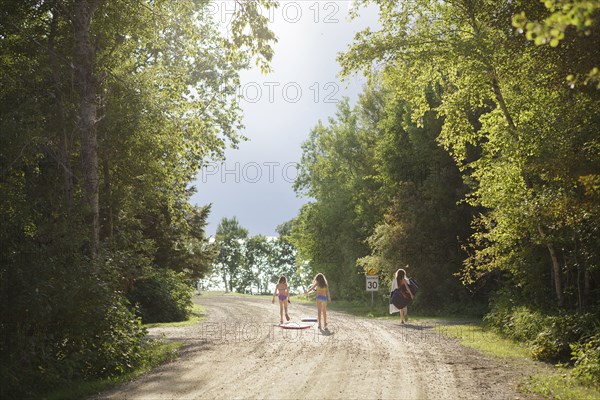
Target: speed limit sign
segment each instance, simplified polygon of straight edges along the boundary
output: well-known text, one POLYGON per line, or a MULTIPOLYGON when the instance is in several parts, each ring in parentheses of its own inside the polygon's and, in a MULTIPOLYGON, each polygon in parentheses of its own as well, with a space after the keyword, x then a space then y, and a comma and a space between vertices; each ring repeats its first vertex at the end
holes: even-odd
POLYGON ((378 291, 379 276, 375 275, 366 275, 366 290, 371 292, 378 291))

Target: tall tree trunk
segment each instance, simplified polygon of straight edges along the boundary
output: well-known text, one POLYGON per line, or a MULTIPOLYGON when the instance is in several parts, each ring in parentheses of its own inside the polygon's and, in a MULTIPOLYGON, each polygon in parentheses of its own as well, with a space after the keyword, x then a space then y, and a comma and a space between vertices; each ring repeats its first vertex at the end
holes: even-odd
POLYGON ((104 195, 106 199, 106 224, 105 233, 108 238, 112 238, 114 234, 113 210, 112 197, 112 191, 110 173, 110 166, 108 153, 105 151, 102 157, 103 172, 104 182, 104 195))
POLYGON ((223 272, 222 278, 224 283, 225 291, 227 294, 229 291, 229 287, 228 285, 226 272, 223 272))
POLYGON ((79 97, 79 128, 81 136, 81 152, 83 172, 84 188, 88 204, 91 225, 90 240, 90 257, 95 258, 98 252, 100 231, 99 214, 99 188, 96 122, 97 116, 97 78, 94 71, 95 52, 90 39, 90 28, 93 15, 99 5, 100 0, 76 0, 74 6, 73 24, 75 36, 74 62, 75 70, 75 79, 79 97))
POLYGON ((577 305, 578 303, 578 310, 581 312, 583 309, 583 301, 582 278, 582 273, 583 267, 579 265, 577 265, 576 285, 577 289, 578 300, 577 305))
POLYGON ((591 288, 590 275, 588 268, 587 269, 584 265, 584 287, 582 299, 582 306, 583 308, 587 308, 591 288))
POLYGON ((63 177, 63 189, 67 213, 71 212, 73 200, 73 182, 70 161, 70 151, 71 145, 67 133, 65 122, 67 119, 64 103, 64 98, 61 86, 61 81, 59 73, 59 64, 54 42, 57 32, 59 13, 55 6, 52 10, 52 17, 48 39, 48 53, 53 84, 53 91, 56 101, 57 111, 54 115, 54 120, 53 125, 58 134, 60 144, 58 161, 63 177))
MULTIPOLYGON (((105 230, 104 234, 106 238, 112 239, 114 235, 114 218, 112 194, 112 183, 110 169, 110 163, 109 150, 108 142, 109 144, 108 130, 104 128, 103 147, 104 151, 102 151, 102 164, 104 188, 103 188, 106 205, 105 209, 106 211, 105 220, 105 230)), ((102 96, 100 99, 100 108, 103 109, 102 96)))
POLYGON ((579 245, 579 240, 576 236, 573 240, 575 247, 573 252, 576 266, 577 264, 577 279, 578 301, 579 310, 582 311, 587 308, 590 288, 590 278, 587 266, 579 261, 578 255, 580 250, 579 245))
MULTIPOLYGON (((558 306, 562 307, 564 304, 564 298, 562 290, 562 273, 559 261, 558 260, 557 254, 553 245, 547 243, 546 245, 549 252, 552 264, 552 269, 554 277, 554 288, 557 299, 558 306)), ((538 229, 540 230, 540 234, 542 234, 541 228, 538 224, 538 229)))

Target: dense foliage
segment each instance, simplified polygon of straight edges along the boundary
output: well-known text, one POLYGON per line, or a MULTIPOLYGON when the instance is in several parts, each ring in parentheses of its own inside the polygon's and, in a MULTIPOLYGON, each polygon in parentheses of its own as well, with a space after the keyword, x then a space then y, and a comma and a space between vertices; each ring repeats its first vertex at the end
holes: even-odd
POLYGON ((210 207, 194 207, 188 202, 194 190, 189 184, 205 159, 221 157, 226 145, 237 145, 242 118, 235 93, 239 70, 247 67, 255 54, 261 67, 268 69, 273 38, 258 10, 270 1, 239 3, 226 37, 204 1, 142 1, 64 0, 40 1, 4 0, 0 9, 0 192, 0 318, 1 398, 21 397, 65 380, 119 374, 136 367, 142 360, 145 333, 136 314, 140 310, 146 320, 181 318, 189 302, 189 283, 202 277, 208 270, 216 252, 203 233, 210 207), (164 308, 168 297, 176 306, 170 310, 164 308), (139 302, 139 309, 127 299, 139 302))
POLYGON ((358 105, 351 109, 347 102, 340 103, 337 118, 331 118, 328 126, 318 125, 303 146, 304 151, 296 186, 298 191, 316 200, 303 207, 294 223, 292 239, 298 248, 300 257, 308 261, 313 269, 325 273, 337 298, 354 298, 364 295, 362 271, 379 271, 388 288, 395 269, 404 267, 426 288, 419 298, 419 305, 435 309, 464 297, 468 294, 454 275, 459 271, 463 256, 458 238, 468 237, 471 209, 465 204, 457 204, 466 191, 458 170, 447 153, 436 144, 442 122, 429 112, 420 127, 411 120, 412 112, 407 102, 398 100, 388 88, 375 86, 367 88, 358 105))
MULTIPOLYGON (((587 4, 580 26, 575 17, 557 33, 559 41, 546 46, 544 40, 531 42, 516 27, 527 16, 526 30, 555 23, 561 12, 546 8, 555 3, 476 1, 439 2, 421 1, 379 3, 381 30, 357 33, 354 43, 339 58, 344 74, 362 70, 369 78, 369 84, 356 110, 342 103, 336 118, 316 127, 305 144, 297 190, 316 200, 303 207, 293 227, 300 256, 309 261, 314 269, 327 272, 344 287, 338 290, 343 297, 359 287, 357 262, 367 270, 383 270, 388 278, 391 271, 408 263, 409 273, 425 275, 428 282, 452 280, 459 268, 461 280, 473 290, 506 286, 518 288, 523 301, 540 307, 550 302, 568 309, 597 309, 600 299, 600 233, 599 160, 600 95, 593 78, 575 80, 600 63, 597 52, 587 50, 599 47, 598 7, 587 4)), ((433 296, 454 297, 460 289, 432 287, 433 296)), ((575 9, 588 2, 564 2, 575 9)))
POLYGON ((2 364, 1 369, 3 398, 34 396, 32 391, 47 388, 59 383, 66 384, 70 381, 84 379, 94 376, 110 376, 128 371, 140 362, 144 354, 144 347, 151 344, 142 341, 146 333, 129 302, 115 288, 118 284, 113 264, 99 262, 94 265, 88 261, 68 262, 61 260, 37 260, 30 255, 26 274, 23 268, 13 268, 3 275, 3 279, 10 279, 11 285, 2 286, 2 364), (95 273, 89 272, 94 267, 95 273))
POLYGON ((187 278, 185 274, 176 272, 171 269, 158 269, 154 270, 146 276, 137 279, 134 287, 129 292, 127 296, 132 303, 138 305, 138 311, 143 323, 166 322, 171 322, 184 321, 189 317, 192 306, 192 295, 193 289, 187 282, 187 278))
POLYGON ((485 316, 484 321, 487 327, 501 333, 505 336, 525 344, 529 349, 532 358, 547 362, 560 363, 573 366, 574 372, 584 383, 597 386, 600 381, 600 356, 598 344, 598 335, 600 331, 600 319, 598 315, 590 312, 584 313, 572 313, 566 310, 552 310, 523 305, 524 301, 518 301, 510 291, 502 290, 493 296, 489 313, 485 316))
POLYGON ((364 0, 357 3, 378 5, 380 29, 359 31, 349 49, 338 56, 345 76, 361 71, 370 79, 357 106, 341 103, 336 117, 315 126, 304 145, 297 191, 311 199, 294 221, 292 238, 300 258, 329 277, 335 295, 356 298, 364 294, 362 273, 377 273, 388 283, 394 270, 402 266, 422 283, 416 303, 433 310, 453 303, 458 311, 468 307, 469 294, 485 301, 491 293, 498 292, 488 320, 510 337, 530 343, 533 356, 546 361, 574 361, 583 379, 595 380, 597 351, 585 343, 597 337, 600 302, 600 98, 598 75, 600 60, 600 3, 596 1, 511 1, 474 0, 440 1, 418 0, 394 2, 364 0))
POLYGON ((557 48, 539 46, 529 41, 512 26, 514 16, 522 12, 531 17, 543 19, 550 12, 538 2, 500 2, 483 0, 450 2, 408 1, 394 6, 382 4, 380 15, 383 28, 377 32, 366 31, 358 35, 354 44, 340 59, 346 73, 360 68, 372 76, 371 67, 374 61, 384 61, 382 77, 397 95, 413 107, 413 120, 419 122, 431 111, 443 121, 438 141, 452 156, 470 189, 465 201, 482 210, 473 221, 474 232, 468 246, 469 253, 462 276, 465 283, 477 283, 501 271, 507 273, 513 284, 522 288, 538 301, 546 288, 552 289, 557 305, 584 308, 598 303, 598 286, 600 216, 597 185, 599 165, 597 129, 600 123, 599 91, 590 85, 574 85, 566 79, 568 74, 578 73, 582 65, 572 63, 575 58, 583 65, 600 65, 597 52, 587 51, 598 46, 600 33, 596 25, 589 26, 584 34, 568 29, 557 48), (427 100, 432 87, 440 100, 434 103, 427 100))

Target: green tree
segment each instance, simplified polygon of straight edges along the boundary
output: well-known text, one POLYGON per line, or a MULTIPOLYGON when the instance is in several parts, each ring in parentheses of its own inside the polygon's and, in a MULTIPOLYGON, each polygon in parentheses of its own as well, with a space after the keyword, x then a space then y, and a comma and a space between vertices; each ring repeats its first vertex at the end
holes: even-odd
MULTIPOLYGON (((382 185, 377 194, 385 199, 387 205, 384 216, 374 227, 373 232, 367 239, 371 253, 358 261, 364 268, 384 272, 384 281, 389 282, 397 268, 405 268, 410 276, 415 278, 426 288, 419 297, 419 305, 438 311, 442 305, 452 305, 464 300, 467 293, 456 276, 460 270, 465 256, 461 250, 461 241, 468 237, 472 209, 462 201, 467 189, 453 160, 437 142, 443 122, 432 112, 426 113, 419 128, 411 119, 411 111, 406 101, 396 98, 393 88, 377 87, 365 89, 360 104, 361 108, 373 110, 368 106, 376 97, 381 104, 376 114, 370 114, 374 123, 371 129, 378 132, 373 163, 377 172, 376 178, 382 185)), ((437 96, 431 90, 427 101, 432 103, 437 101, 437 96)))
POLYGON ((182 271, 176 279, 193 280, 203 275, 214 254, 203 233, 208 208, 194 208, 188 202, 193 192, 189 186, 205 159, 222 157, 225 146, 238 144, 241 115, 235 92, 239 70, 248 67, 254 56, 267 69, 274 37, 257 9, 275 5, 269 1, 239 3, 231 33, 223 35, 217 22, 212 19, 208 1, 175 1, 109 2, 100 0, 4 1, 0 10, 0 187, 2 191, 0 217, 0 296, 2 300, 2 369, 2 395, 21 397, 25 391, 67 380, 122 373, 142 362, 143 333, 124 294, 156 268, 182 271))
POLYGON ((251 237, 245 241, 245 258, 246 264, 243 266, 245 270, 243 274, 247 278, 242 281, 245 287, 240 287, 239 291, 245 291, 246 286, 255 287, 258 294, 267 294, 269 290, 268 286, 270 282, 273 268, 270 262, 271 256, 273 249, 272 243, 264 235, 257 235, 251 237))
POLYGON ((240 225, 236 217, 230 218, 223 218, 220 222, 217 228, 215 239, 216 244, 219 248, 219 252, 213 264, 214 270, 221 276, 226 292, 232 292, 234 288, 244 287, 243 267, 246 263, 245 258, 245 242, 248 237, 248 231, 240 225))
POLYGON ((359 119, 359 113, 352 109, 346 99, 339 104, 336 118, 330 118, 328 126, 320 122, 309 134, 309 139, 302 145, 303 153, 299 168, 299 175, 294 184, 296 192, 316 200, 304 205, 293 223, 290 241, 297 247, 298 264, 309 263, 313 273, 323 272, 331 283, 332 291, 337 297, 348 298, 362 294, 360 278, 358 274, 362 269, 356 265, 356 260, 367 254, 367 247, 364 242, 377 218, 377 197, 373 194, 379 184, 373 179, 374 172, 371 160, 374 140, 367 131, 362 130, 359 119))
MULTIPOLYGON (((574 234, 582 226, 593 232, 598 223, 595 195, 589 183, 596 179, 598 156, 591 148, 597 148, 598 104, 599 92, 583 88, 568 88, 563 71, 568 68, 568 53, 536 46, 513 32, 512 17, 522 11, 537 17, 548 13, 543 4, 532 2, 499 2, 482 0, 449 2, 415 1, 380 5, 381 31, 365 31, 357 35, 355 42, 340 59, 346 73, 362 69, 369 73, 374 62, 384 61, 383 78, 412 106, 414 121, 419 122, 427 112, 434 111, 443 121, 439 142, 450 152, 472 187, 468 199, 471 204, 487 210, 477 219, 471 257, 467 260, 465 278, 468 282, 483 277, 491 271, 505 270, 521 285, 532 285, 541 280, 523 271, 533 271, 545 259, 527 257, 544 249, 551 266, 551 281, 557 305, 565 304, 566 282, 590 279, 587 270, 597 270, 597 263, 582 264, 580 248, 588 246, 574 234), (440 87, 440 102, 432 104, 427 101, 427 94, 430 87, 440 87)), ((576 285, 582 305, 589 296, 582 288, 591 286, 586 283, 576 285)))
POLYGON ((272 250, 270 256, 270 264, 272 267, 272 271, 270 274, 270 282, 275 284, 280 276, 286 276, 291 287, 304 287, 308 277, 303 275, 297 265, 296 255, 296 251, 294 246, 290 240, 290 236, 292 233, 292 220, 277 226, 276 230, 279 235, 272 240, 272 250))
POLYGON ((543 2, 545 7, 549 12, 542 15, 543 21, 530 20, 525 11, 515 14, 512 18, 513 26, 519 29, 519 33, 525 33, 528 40, 532 40, 537 45, 548 45, 552 47, 558 47, 562 41, 564 53, 569 53, 566 58, 576 59, 577 63, 569 64, 567 80, 573 84, 580 81, 584 84, 591 84, 596 83, 596 88, 600 90, 600 59, 594 50, 590 51, 598 42, 598 24, 597 20, 600 9, 600 1, 596 0, 573 1, 567 0, 547 0, 543 2))

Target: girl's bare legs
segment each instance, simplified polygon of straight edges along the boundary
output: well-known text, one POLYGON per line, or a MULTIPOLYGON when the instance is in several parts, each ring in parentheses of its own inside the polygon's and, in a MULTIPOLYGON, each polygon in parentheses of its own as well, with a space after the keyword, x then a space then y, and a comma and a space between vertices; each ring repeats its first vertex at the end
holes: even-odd
POLYGON ((321 327, 321 319, 322 309, 322 305, 321 301, 317 301, 318 315, 318 324, 319 330, 321 327))
POLYGON ((283 319, 284 305, 282 301, 279 302, 280 306, 280 323, 283 324, 283 319))
POLYGON ((326 310, 327 306, 327 303, 323 302, 322 305, 322 309, 324 325, 324 328, 327 329, 327 314, 326 310))
POLYGON ((290 318, 288 312, 288 303, 287 299, 283 302, 283 306, 285 311, 285 316, 287 321, 290 321, 290 318))

